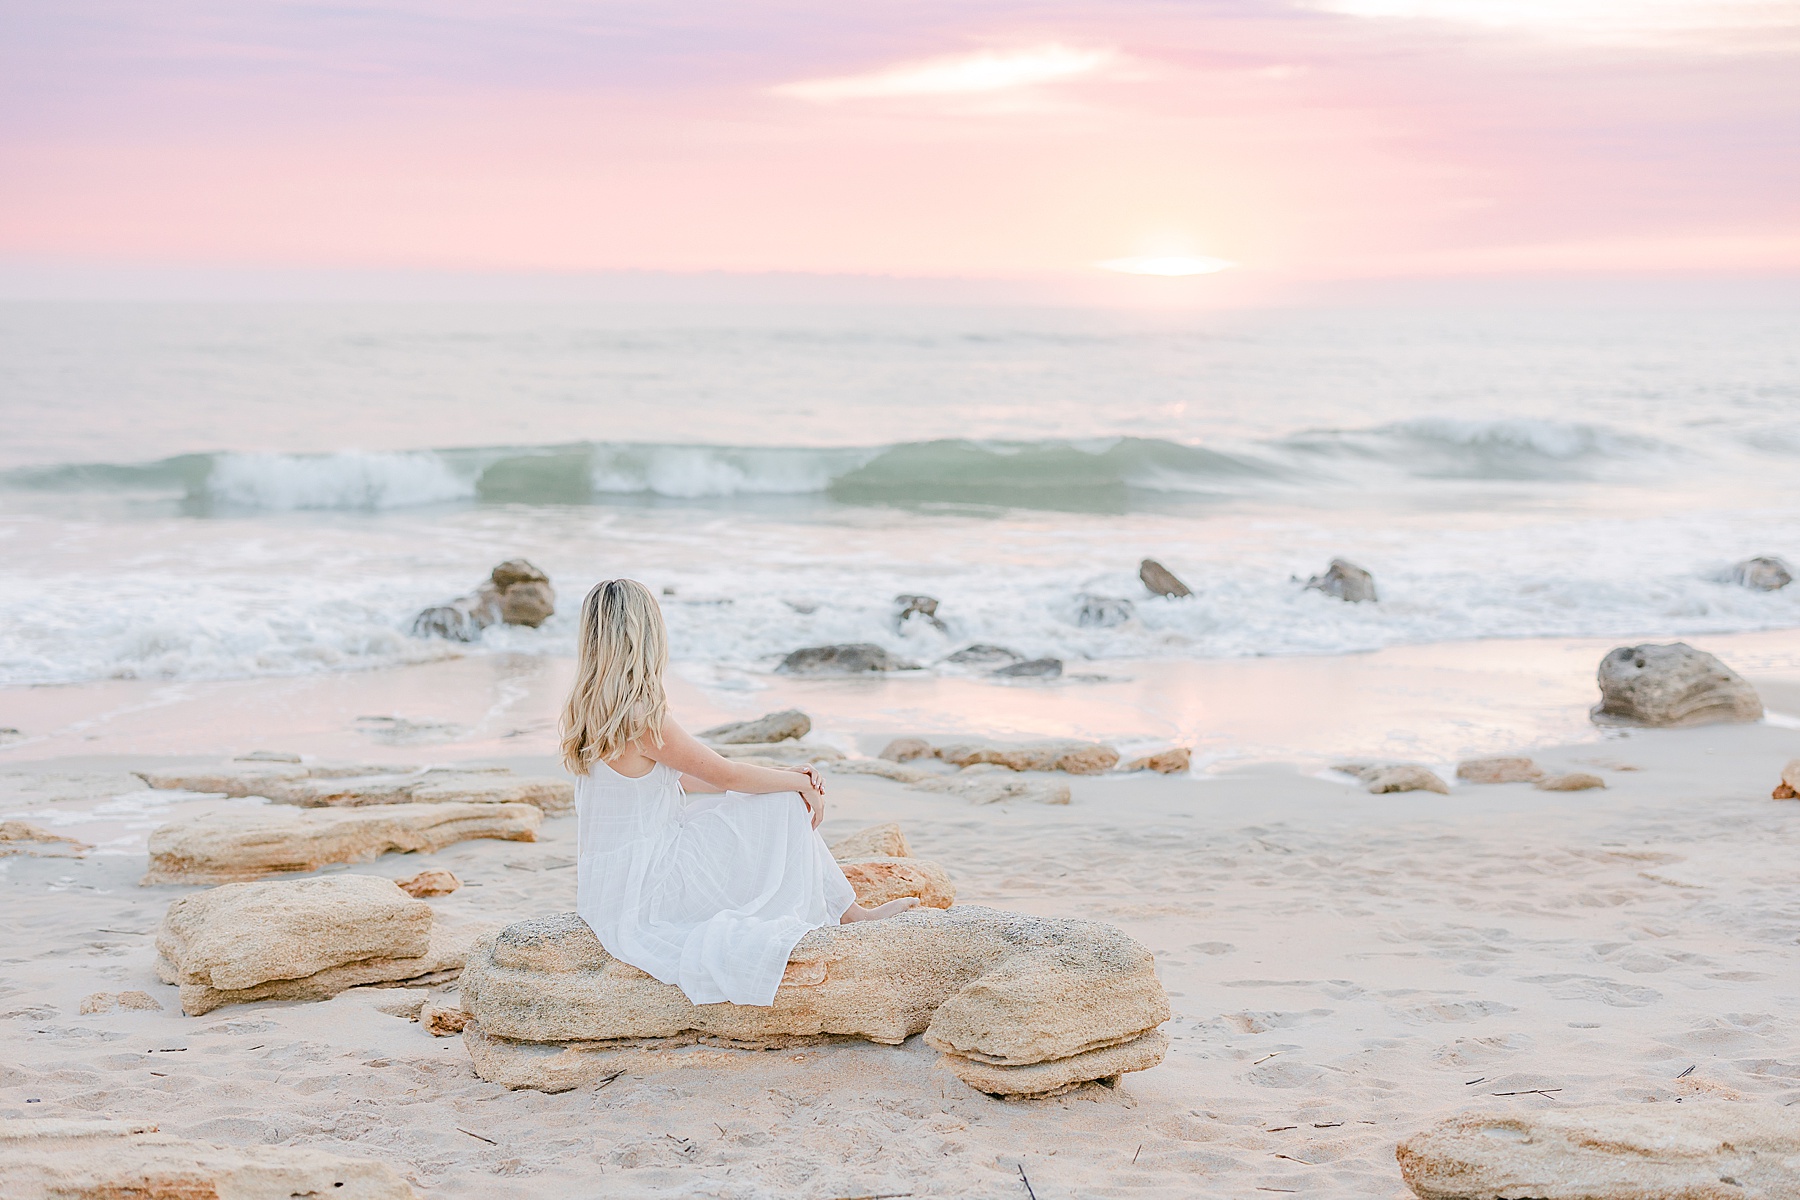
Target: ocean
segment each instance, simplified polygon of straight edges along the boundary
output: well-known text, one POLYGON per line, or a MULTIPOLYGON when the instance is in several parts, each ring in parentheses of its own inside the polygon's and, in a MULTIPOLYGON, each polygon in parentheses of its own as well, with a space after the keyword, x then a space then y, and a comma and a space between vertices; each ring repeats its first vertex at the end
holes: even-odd
POLYGON ((767 673, 794 647, 874 641, 933 671, 970 642, 1063 659, 1067 678, 1091 661, 1334 654, 1461 639, 1553 636, 1659 638, 1800 627, 1800 586, 1763 594, 1728 581, 1735 560, 1773 554, 1800 566, 1800 302, 1751 292, 1739 301, 1684 303, 1678 291, 1609 303, 1383 304, 1202 313, 967 307, 274 303, 270 304, 0 304, 0 685, 233 678, 369 669, 464 654, 569 655, 579 595, 597 579, 631 575, 663 594, 676 660, 690 677, 727 688, 767 673), (552 575, 561 609, 542 629, 495 628, 470 647, 410 636, 415 611, 469 589, 500 559, 523 556, 552 575), (1375 573, 1379 603, 1348 605, 1300 585, 1338 555, 1375 573), (1186 600, 1153 598, 1136 579, 1141 558, 1156 557, 1195 590, 1186 600), (894 621, 894 596, 934 595, 945 628, 894 621), (1109 626, 1081 623, 1084 596, 1129 600, 1130 618, 1109 626))

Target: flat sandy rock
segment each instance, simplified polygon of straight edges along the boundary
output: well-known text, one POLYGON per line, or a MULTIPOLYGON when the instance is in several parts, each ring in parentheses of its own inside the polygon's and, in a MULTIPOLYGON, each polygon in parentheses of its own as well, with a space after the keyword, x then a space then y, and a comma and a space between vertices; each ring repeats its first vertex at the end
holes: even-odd
POLYGON ((1069 784, 1050 780, 1023 778, 1003 770, 994 773, 962 774, 947 776, 933 776, 910 785, 918 790, 955 795, 977 805, 1012 801, 1053 805, 1071 804, 1072 794, 1069 784))
POLYGON ((1129 772, 1148 771, 1163 774, 1175 774, 1189 771, 1191 767, 1191 749, 1184 747, 1176 747, 1145 756, 1127 762, 1122 769, 1129 772))
POLYGON ((1750 722, 1762 719, 1764 709, 1754 688, 1714 656, 1683 643, 1618 647, 1602 658, 1597 675, 1603 700, 1591 711, 1596 722, 1665 727, 1727 722, 1750 722))
POLYGON ((1600 776, 1586 772, 1566 772, 1568 773, 1547 774, 1538 779, 1534 785, 1538 790, 1566 792, 1606 788, 1605 782, 1600 776))
POLYGON ((313 871, 327 864, 370 861, 388 853, 432 852, 463 840, 478 838, 533 841, 543 818, 540 809, 526 804, 408 803, 337 809, 299 809, 278 805, 185 818, 159 827, 149 837, 149 869, 142 884, 213 883, 252 880, 280 873, 313 871))
POLYGON ((979 1075, 981 1089, 1003 1095, 1045 1094, 1161 1061, 1160 1027, 1170 1013, 1150 952, 1112 926, 964 907, 943 911, 920 908, 887 920, 815 929, 797 945, 772 1006, 693 1005, 676 989, 612 958, 574 913, 513 924, 474 950, 462 979, 462 1004, 474 1019, 464 1035, 479 1075, 508 1086, 566 1090, 606 1070, 613 1047, 583 1044, 628 1039, 722 1038, 743 1047, 777 1047, 823 1036, 851 1036, 891 1045, 923 1032, 955 1072, 979 1075), (1099 1073, 1068 1079, 1069 1070, 1011 1072, 1140 1042, 1140 1051, 1088 1060, 1099 1073))
POLYGON ((1487 785, 1520 782, 1533 782, 1543 777, 1544 771, 1531 758, 1518 756, 1501 756, 1467 760, 1459 763, 1456 772, 1457 779, 1467 783, 1487 785))
POLYGON ((0 774, 0 802, 32 806, 57 802, 102 799, 145 790, 145 782, 136 775, 119 772, 9 772, 0 774))
POLYGON ((568 811, 573 807, 574 781, 560 777, 517 776, 503 770, 434 770, 403 776, 385 775, 294 780, 269 789, 266 793, 271 800, 306 807, 349 807, 378 804, 435 803, 529 804, 552 816, 568 811))
POLYGON ((934 753, 931 744, 923 738, 903 737, 891 741, 878 753, 880 759, 896 763, 902 763, 924 757, 931 757, 934 753))
POLYGON ((286 1146, 223 1147, 161 1134, 155 1124, 57 1119, 0 1119, 0 1194, 11 1200, 289 1200, 300 1197, 340 1200, 416 1200, 416 1193, 389 1165, 376 1161, 347 1158, 314 1148, 286 1146))
POLYGON ((273 980, 298 980, 331 968, 370 959, 420 957, 429 950, 433 917, 430 906, 407 895, 390 880, 363 875, 339 875, 323 878, 276 882, 228 884, 178 899, 170 905, 157 937, 157 948, 182 984, 197 984, 221 990, 242 990, 273 980))
POLYGON ((1415 791, 1429 791, 1441 794, 1449 794, 1448 784, 1431 769, 1419 764, 1388 764, 1344 763, 1336 765, 1332 769, 1356 776, 1367 791, 1373 794, 1382 794, 1415 791))
POLYGON ((943 761, 962 767, 978 764, 994 764, 1016 771, 1059 771, 1082 775, 1102 774, 1116 766, 1120 756, 1112 746, 1073 740, 1056 740, 1019 745, 1005 745, 973 742, 951 743, 938 747, 934 753, 943 761))
POLYGON ((388 767, 366 764, 313 765, 258 759, 238 759, 214 766, 149 770, 137 773, 140 781, 155 789, 175 789, 240 797, 268 795, 269 789, 290 781, 344 776, 401 775, 417 773, 414 767, 388 767))
POLYGON ((864 775, 884 778, 904 783, 915 783, 936 777, 936 773, 902 763, 881 758, 869 759, 846 759, 831 762, 829 769, 832 774, 864 775))
POLYGON ((830 845, 831 854, 841 862, 852 859, 874 857, 911 857, 911 849, 898 822, 889 822, 860 830, 830 845))
POLYGON ((1395 1153, 1406 1185, 1422 1200, 1503 1200, 1518 1197, 1552 1200, 1789 1200, 1800 1197, 1800 1111, 1762 1103, 1703 1102, 1651 1103, 1469 1115, 1449 1119, 1400 1143, 1395 1153))
POLYGON ((22 821, 0 821, 0 856, 15 854, 58 857, 77 856, 92 848, 79 840, 54 833, 37 825, 22 821))

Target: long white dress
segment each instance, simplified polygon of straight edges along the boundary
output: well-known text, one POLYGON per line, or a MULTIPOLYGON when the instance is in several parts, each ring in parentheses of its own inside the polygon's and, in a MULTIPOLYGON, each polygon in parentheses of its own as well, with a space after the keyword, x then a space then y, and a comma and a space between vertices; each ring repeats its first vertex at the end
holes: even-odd
POLYGON ((578 854, 578 912, 612 956, 680 988, 693 1003, 772 1004, 792 948, 810 929, 837 923, 855 895, 824 842, 810 826, 810 817, 798 793, 702 795, 689 803, 678 772, 660 763, 636 779, 598 762, 587 776, 577 776, 578 854))

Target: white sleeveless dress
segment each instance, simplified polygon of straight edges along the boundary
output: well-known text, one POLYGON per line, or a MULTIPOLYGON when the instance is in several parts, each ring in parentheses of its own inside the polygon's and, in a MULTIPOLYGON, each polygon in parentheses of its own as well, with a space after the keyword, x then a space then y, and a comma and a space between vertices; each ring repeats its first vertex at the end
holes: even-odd
POLYGON ((810 825, 810 816, 798 793, 701 795, 689 803, 678 772, 660 763, 643 776, 632 779, 599 762, 575 783, 578 824, 578 912, 612 956, 679 988, 695 1003, 772 1004, 793 946, 811 929, 837 923, 855 895, 827 847, 810 825))

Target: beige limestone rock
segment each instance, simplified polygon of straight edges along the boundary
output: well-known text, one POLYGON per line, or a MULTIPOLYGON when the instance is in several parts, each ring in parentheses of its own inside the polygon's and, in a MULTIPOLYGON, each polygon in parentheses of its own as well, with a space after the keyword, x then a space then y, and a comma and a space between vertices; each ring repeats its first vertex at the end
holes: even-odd
POLYGON ((161 1134, 151 1123, 60 1119, 0 1119, 0 1194, 11 1200, 319 1200, 416 1200, 414 1190, 387 1163, 347 1158, 309 1147, 281 1146, 222 1147, 161 1134))
POLYGON ((418 1019, 428 1033, 437 1037, 445 1037, 454 1036, 462 1032, 469 1019, 469 1014, 460 1007, 440 1007, 427 1001, 420 1010, 418 1019))
POLYGON ((934 752, 930 743, 924 739, 913 737, 902 737, 890 741, 877 756, 881 759, 899 763, 907 762, 919 758, 932 756, 934 752))
POLYGON ((1368 792, 1378 794, 1424 790, 1447 795, 1450 789, 1443 779, 1430 769, 1418 764, 1340 763, 1331 769, 1356 776, 1368 792))
POLYGON ((269 790, 289 781, 350 776, 414 774, 417 769, 412 767, 387 767, 369 764, 305 765, 281 762, 234 760, 228 763, 207 767, 139 771, 138 777, 151 788, 184 790, 238 797, 268 795, 269 790))
POLYGON ((935 777, 934 772, 879 758, 873 759, 846 759, 831 761, 830 770, 833 774, 863 775, 884 778, 904 783, 914 783, 935 777))
POLYGON ((396 881, 397 886, 414 898, 433 897, 451 894, 462 888, 462 882, 453 872, 443 868, 429 868, 409 878, 396 881))
POLYGON ((121 1009, 136 1011, 162 1011, 163 1007, 160 1002, 142 990, 128 990, 118 994, 118 1004, 121 1009))
POLYGON ((0 821, 0 856, 16 854, 59 857, 80 855, 91 849, 90 845, 73 838, 55 834, 39 826, 21 820, 0 821))
POLYGON ((1420 1200, 1499 1200, 1516 1197, 1552 1200, 1790 1200, 1800 1197, 1800 1111, 1775 1105, 1702 1100, 1688 1103, 1643 1103, 1464 1115, 1444 1121, 1401 1142, 1395 1151, 1404 1181, 1420 1200))
POLYGON ((1005 1098, 1040 1098, 1058 1095, 1091 1082, 1116 1082, 1121 1074, 1158 1066, 1167 1053, 1169 1038, 1158 1028, 1129 1041, 1084 1052, 1070 1057, 1021 1066, 1004 1066, 945 1054, 943 1062, 964 1082, 978 1090, 1005 1098))
POLYGON ((1015 801, 1067 806, 1073 798, 1068 783, 1049 780, 1026 779, 1006 771, 992 774, 933 776, 910 786, 918 790, 956 795, 977 805, 1015 801))
POLYGON ((943 761, 962 767, 978 764, 994 764, 1016 771, 1061 771, 1072 774, 1095 775, 1111 770, 1120 761, 1117 750, 1107 745, 1071 740, 1057 740, 1014 746, 983 743, 952 743, 937 747, 935 753, 943 761))
POLYGON ((906 858, 913 855, 899 823, 888 822, 861 830, 830 845, 831 854, 841 862, 859 858, 882 857, 906 858))
POLYGON ((861 857, 847 861, 840 860, 841 869, 855 892, 857 903, 865 907, 872 907, 905 897, 916 897, 924 907, 947 909, 954 903, 955 889, 946 871, 936 863, 917 858, 899 856, 895 857, 861 857))
POLYGON ((451 981, 461 972, 472 944, 495 927, 491 922, 449 928, 440 923, 433 926, 425 954, 414 957, 376 957, 332 967, 300 979, 274 979, 245 989, 223 989, 182 981, 172 961, 159 955, 156 967, 160 979, 178 985, 182 1009, 187 1015, 198 1016, 222 1006, 268 1000, 297 1001, 326 1000, 354 987, 398 985, 423 986, 451 981))
POLYGON ((1154 754, 1140 757, 1127 763, 1122 769, 1128 772, 1142 771, 1146 770, 1163 774, 1172 774, 1185 772, 1191 769, 1191 749, 1184 747, 1174 747, 1154 754))
MULTIPOLYGON (((464 1034, 478 1074, 508 1086, 566 1090, 606 1069, 608 1051, 659 1040, 705 1038, 745 1047, 776 1047, 825 1036, 852 1036, 892 1045, 921 1032, 950 1059, 979 1062, 997 1095, 1035 1094, 1081 1082, 1052 1072, 1003 1073, 1139 1041, 1167 1020, 1170 1012, 1148 951, 1111 926, 963 907, 943 911, 920 908, 884 921, 827 927, 806 934, 791 956, 787 973, 772 1006, 692 1005, 679 990, 611 958, 574 913, 519 922, 477 946, 462 977, 462 1003, 473 1019, 464 1034)), ((1100 1078, 1160 1060, 1160 1044, 1152 1040, 1141 1057, 1114 1056, 1091 1060, 1100 1078)))
POLYGON ((73 800, 105 799, 145 789, 145 782, 135 774, 99 771, 0 771, 0 802, 9 806, 33 807, 73 800))
POLYGON ((388 853, 430 852, 473 837, 533 842, 542 819, 541 809, 526 804, 406 803, 341 809, 299 809, 283 806, 205 814, 159 826, 149 837, 149 869, 142 884, 221 882, 252 880, 279 873, 313 871, 327 864, 370 861, 388 853))
POLYGON ((108 1012, 116 1006, 117 998, 115 994, 104 992, 97 992, 84 997, 79 1006, 79 1014, 84 1015, 90 1015, 108 1012))
POLYGON ((1570 772, 1555 774, 1547 774, 1535 781, 1534 785, 1538 790, 1555 791, 1575 791, 1595 789, 1603 789, 1607 786, 1601 777, 1588 772, 1570 772))
POLYGON ((427 803, 529 804, 552 816, 572 809, 574 786, 571 779, 549 776, 516 776, 502 769, 450 769, 411 774, 321 777, 276 781, 257 793, 281 803, 307 807, 347 807, 378 804, 427 803))
POLYGON ((157 949, 177 973, 177 982, 238 991, 270 981, 303 979, 324 970, 366 960, 417 957, 428 953, 433 918, 430 906, 407 895, 389 879, 347 874, 293 881, 229 884, 180 898, 170 905, 156 939, 157 949))
POLYGON ((1763 706, 1754 688, 1714 656, 1683 643, 1618 647, 1602 658, 1596 677, 1603 697, 1590 713, 1595 722, 1663 727, 1728 722, 1753 722, 1763 718, 1763 706))
POLYGON ((1458 764, 1456 775, 1458 779, 1471 784, 1498 784, 1520 782, 1533 782, 1543 777, 1544 771, 1531 758, 1519 756, 1499 756, 1464 761, 1458 764))
POLYGON ((813 724, 805 713, 794 709, 767 714, 754 720, 726 724, 709 729, 697 735, 701 740, 716 744, 765 744, 804 739, 811 730, 813 724))

